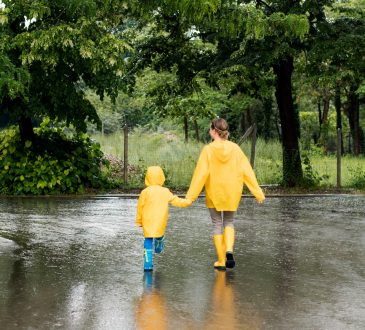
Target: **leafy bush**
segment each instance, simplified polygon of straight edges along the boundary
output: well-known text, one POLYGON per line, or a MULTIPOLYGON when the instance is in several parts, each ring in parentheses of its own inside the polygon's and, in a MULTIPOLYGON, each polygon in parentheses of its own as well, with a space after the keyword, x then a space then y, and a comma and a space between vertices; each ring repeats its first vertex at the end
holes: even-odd
POLYGON ((307 154, 305 153, 302 158, 303 164, 303 177, 302 186, 307 188, 312 187, 316 187, 320 186, 321 182, 329 179, 328 175, 319 175, 318 172, 313 169, 311 162, 307 154))
POLYGON ((128 182, 126 185, 124 182, 124 161, 117 157, 110 154, 105 155, 105 159, 108 163, 108 166, 104 170, 107 176, 111 179, 116 183, 120 184, 124 183, 124 186, 129 188, 133 187, 134 188, 143 188, 145 183, 145 176, 147 167, 143 161, 142 161, 137 165, 128 164, 128 169, 127 167, 128 175, 128 182))
POLYGON ((352 187, 360 189, 365 189, 365 172, 364 168, 358 166, 355 168, 350 168, 349 170, 351 174, 350 183, 352 187))
MULTIPOLYGON (((337 129, 336 114, 334 111, 329 113, 328 122, 322 125, 321 129, 319 126, 318 119, 318 113, 310 111, 302 111, 298 114, 300 115, 301 129, 301 142, 303 150, 310 151, 313 147, 317 148, 320 147, 321 153, 324 154, 328 152, 335 152, 337 147, 337 129)), ((343 136, 349 135, 350 130, 348 124, 348 120, 342 114, 342 132, 343 136)))
POLYGON ((111 184, 101 170, 101 163, 108 165, 103 159, 103 155, 99 144, 92 142, 86 134, 78 134, 68 137, 62 128, 49 128, 46 121, 40 127, 35 129, 35 142, 27 141, 23 145, 20 140, 18 128, 10 128, 0 132, 0 194, 32 194, 36 195, 43 194, 72 193, 83 192, 86 187, 95 188, 109 188, 111 184))

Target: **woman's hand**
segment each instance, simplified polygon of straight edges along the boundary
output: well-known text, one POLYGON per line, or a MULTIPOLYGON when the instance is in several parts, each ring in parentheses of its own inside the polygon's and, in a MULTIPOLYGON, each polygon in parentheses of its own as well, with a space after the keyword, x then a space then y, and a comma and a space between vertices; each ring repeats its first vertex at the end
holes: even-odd
POLYGON ((256 199, 257 203, 262 204, 264 202, 265 198, 261 199, 256 199))

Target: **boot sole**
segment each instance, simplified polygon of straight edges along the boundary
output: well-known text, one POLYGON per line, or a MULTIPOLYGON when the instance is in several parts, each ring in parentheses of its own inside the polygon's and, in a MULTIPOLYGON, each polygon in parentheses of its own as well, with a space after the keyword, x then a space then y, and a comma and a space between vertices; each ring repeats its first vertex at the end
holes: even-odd
POLYGON ((221 271, 225 271, 226 270, 226 266, 214 266, 214 268, 221 271))
POLYGON ((235 266, 235 261, 232 253, 226 253, 226 268, 234 268, 235 266))

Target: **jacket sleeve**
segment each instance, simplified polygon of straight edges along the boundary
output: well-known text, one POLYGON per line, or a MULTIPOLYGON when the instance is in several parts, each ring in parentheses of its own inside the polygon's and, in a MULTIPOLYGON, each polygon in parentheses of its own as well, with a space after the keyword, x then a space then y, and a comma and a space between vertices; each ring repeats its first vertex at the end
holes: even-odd
POLYGON ((209 175, 209 171, 208 154, 207 146, 205 146, 202 151, 199 157, 190 185, 189 189, 186 195, 186 198, 192 201, 195 201, 198 197, 204 186, 209 175))
POLYGON ((142 226, 142 215, 144 203, 145 195, 143 191, 142 191, 138 200, 137 209, 136 222, 137 226, 142 226))
POLYGON ((254 172, 252 168, 250 163, 247 158, 242 151, 241 159, 243 170, 243 183, 247 186, 249 190, 255 197, 258 202, 261 202, 265 200, 265 197, 263 192, 258 183, 254 172))
POLYGON ((170 204, 176 207, 184 208, 190 206, 192 204, 192 200, 191 200, 184 198, 179 198, 178 196, 170 194, 172 195, 170 200, 169 201, 170 204))

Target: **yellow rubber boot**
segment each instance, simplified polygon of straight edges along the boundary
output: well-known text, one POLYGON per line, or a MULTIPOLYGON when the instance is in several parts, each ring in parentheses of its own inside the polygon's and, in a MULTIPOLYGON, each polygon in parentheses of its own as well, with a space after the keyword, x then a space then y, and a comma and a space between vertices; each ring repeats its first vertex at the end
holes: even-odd
POLYGON ((214 268, 218 269, 219 270, 224 270, 226 269, 225 250, 224 244, 223 235, 214 235, 213 237, 218 259, 219 260, 214 263, 214 268))
POLYGON ((226 255, 226 262, 225 264, 227 268, 234 268, 235 264, 235 261, 233 255, 233 251, 235 236, 234 228, 232 227, 225 227, 224 232, 224 238, 226 250, 225 249, 226 255))

